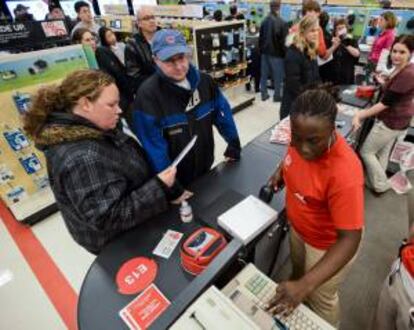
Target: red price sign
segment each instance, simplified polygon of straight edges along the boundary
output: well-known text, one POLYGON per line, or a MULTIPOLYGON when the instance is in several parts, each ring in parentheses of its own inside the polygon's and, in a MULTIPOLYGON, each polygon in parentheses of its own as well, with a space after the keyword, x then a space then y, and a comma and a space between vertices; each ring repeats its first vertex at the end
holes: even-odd
POLYGON ((118 272, 116 276, 116 282, 118 287, 118 291, 123 294, 134 294, 143 290, 151 284, 154 280, 156 276, 157 272, 157 265, 155 261, 151 259, 143 257, 138 257, 129 260, 122 265, 118 272))

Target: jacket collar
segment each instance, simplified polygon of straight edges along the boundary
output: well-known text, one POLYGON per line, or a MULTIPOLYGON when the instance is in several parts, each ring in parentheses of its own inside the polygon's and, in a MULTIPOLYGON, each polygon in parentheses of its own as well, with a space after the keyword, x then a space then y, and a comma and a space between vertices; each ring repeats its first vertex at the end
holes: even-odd
POLYGON ((53 113, 49 115, 45 125, 38 135, 34 137, 34 142, 39 149, 44 149, 51 146, 60 144, 85 140, 97 140, 107 137, 113 140, 117 144, 121 144, 129 138, 121 133, 119 129, 108 131, 104 131, 95 126, 94 124, 84 118, 68 113, 53 113))

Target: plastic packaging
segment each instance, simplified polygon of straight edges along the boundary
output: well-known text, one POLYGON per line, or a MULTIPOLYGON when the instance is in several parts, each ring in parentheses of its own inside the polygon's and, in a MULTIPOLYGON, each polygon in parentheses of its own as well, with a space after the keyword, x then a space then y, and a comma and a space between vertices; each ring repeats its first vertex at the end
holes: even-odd
POLYGON ((192 221, 193 219, 193 215, 192 208, 187 201, 183 201, 181 204, 180 209, 180 215, 181 219, 184 223, 188 223, 192 221))

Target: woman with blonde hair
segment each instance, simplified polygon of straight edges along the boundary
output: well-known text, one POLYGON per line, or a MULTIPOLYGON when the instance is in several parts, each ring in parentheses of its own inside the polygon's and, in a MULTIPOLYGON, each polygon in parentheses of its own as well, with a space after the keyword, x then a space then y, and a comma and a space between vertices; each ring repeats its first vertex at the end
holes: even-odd
POLYGON ((117 235, 166 210, 168 206, 168 201, 175 198, 169 189, 175 182, 176 168, 169 168, 154 176, 146 162, 143 152, 136 140, 119 129, 117 123, 122 112, 118 105, 119 93, 113 79, 108 75, 100 71, 90 70, 81 70, 68 75, 60 85, 41 88, 35 96, 31 108, 24 118, 24 129, 35 142, 37 147, 45 153, 50 181, 57 203, 67 227, 74 240, 90 252, 96 254, 117 235))
POLYGON ((320 81, 319 70, 317 62, 319 31, 319 23, 317 17, 308 15, 301 20, 298 25, 298 30, 294 36, 293 41, 287 51, 285 58, 285 71, 284 90, 280 113, 280 119, 287 117, 290 113, 291 106, 294 101, 305 88, 308 84, 320 81))

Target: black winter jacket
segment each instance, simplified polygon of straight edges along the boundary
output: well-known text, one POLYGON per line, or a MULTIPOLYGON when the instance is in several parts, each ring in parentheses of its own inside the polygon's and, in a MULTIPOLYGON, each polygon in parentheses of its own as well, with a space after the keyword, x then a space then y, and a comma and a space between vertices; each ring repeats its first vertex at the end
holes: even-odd
POLYGON ((177 177, 182 184, 186 185, 210 169, 214 160, 214 140, 212 127, 214 124, 228 144, 225 156, 236 159, 240 158, 240 142, 229 104, 217 86, 209 75, 200 72, 191 65, 187 77, 191 86, 191 90, 187 90, 175 84, 158 71, 145 82, 139 90, 134 103, 133 118, 134 122, 133 129, 143 146, 155 173, 162 171, 168 167, 174 159, 194 136, 198 136, 196 144, 191 151, 178 166, 177 177))
POLYGON ((151 46, 141 34, 137 33, 126 43, 125 54, 125 63, 127 74, 132 80, 132 87, 135 94, 143 82, 155 72, 155 65, 152 56, 151 46))
POLYGON ((316 59, 312 60, 292 44, 287 51, 285 59, 285 71, 284 90, 282 100, 280 115, 281 119, 287 117, 290 113, 292 104, 298 95, 305 90, 307 86, 318 83, 320 81, 318 65, 316 59))
POLYGON ((143 152, 136 141, 119 130, 105 132, 97 128, 91 123, 80 117, 64 113, 50 115, 48 123, 35 140, 37 147, 45 152, 50 183, 58 205, 68 229, 74 240, 92 253, 97 254, 111 240, 117 235, 162 212, 167 209, 166 187, 157 177, 153 177, 144 157, 143 152))
POLYGON ((133 100, 133 96, 135 92, 131 85, 132 80, 127 74, 126 68, 113 51, 108 47, 99 46, 96 50, 95 54, 98 65, 101 70, 107 73, 114 78, 115 81, 120 93, 120 106, 123 111, 124 116, 126 117, 130 124, 130 112, 129 107, 133 100))
POLYGON ((270 13, 264 20, 260 26, 259 47, 260 53, 276 57, 283 58, 285 55, 285 40, 288 33, 288 25, 280 16, 270 13))

